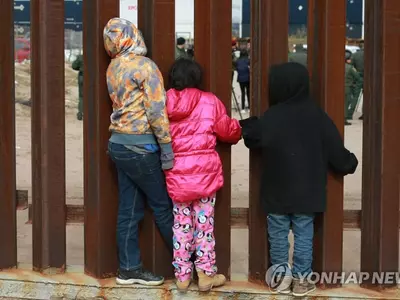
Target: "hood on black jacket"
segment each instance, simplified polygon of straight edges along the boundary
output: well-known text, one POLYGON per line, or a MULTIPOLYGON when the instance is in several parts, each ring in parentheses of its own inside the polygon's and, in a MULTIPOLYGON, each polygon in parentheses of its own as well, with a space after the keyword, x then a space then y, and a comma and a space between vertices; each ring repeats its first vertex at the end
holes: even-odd
POLYGON ((271 66, 269 74, 269 100, 271 106, 282 102, 291 101, 297 101, 309 98, 309 74, 307 68, 298 63, 290 62, 289 63, 285 63, 271 66))

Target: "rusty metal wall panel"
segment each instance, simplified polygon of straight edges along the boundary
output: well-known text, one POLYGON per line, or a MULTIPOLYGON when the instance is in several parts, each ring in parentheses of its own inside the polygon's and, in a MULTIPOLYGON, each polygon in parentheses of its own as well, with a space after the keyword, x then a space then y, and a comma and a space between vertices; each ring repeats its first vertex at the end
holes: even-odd
MULTIPOLYGON (((175 41, 175 0, 139 0, 138 5, 138 28, 142 31, 148 50, 148 56, 154 60, 163 75, 165 87, 167 84, 168 76, 168 72, 174 61, 175 41)), ((151 212, 147 209, 144 222, 141 227, 140 239, 141 239, 142 256, 145 267, 156 273, 169 278, 173 278, 172 257, 172 249, 168 249, 161 236, 156 226, 151 212)))
MULTIPOLYGON (((315 1, 317 0, 308 0, 308 8, 307 29, 307 40, 310 45, 312 45, 312 41, 314 40, 314 26, 315 18, 314 19, 315 1)), ((309 73, 311 78, 310 79, 310 83, 312 86, 312 70, 313 58, 312 60, 313 54, 313 47, 307 47, 307 61, 309 73)))
POLYGON ((64 71, 64 0, 32 0, 31 5, 31 27, 32 59, 31 63, 32 125, 32 191, 33 213, 33 266, 35 270, 44 271, 50 268, 55 268, 64 271, 66 259, 65 195, 66 191, 65 180, 65 94, 64 71))
POLYGON ((398 119, 400 114, 400 20, 400 1, 394 0, 365 0, 365 61, 363 155, 362 211, 361 236, 361 272, 397 272, 399 261, 399 238, 398 234, 399 214, 400 143, 398 138, 400 129, 400 123, 398 119))
POLYGON ((113 110, 107 89, 105 73, 110 60, 104 49, 103 30, 109 19, 119 15, 119 0, 90 0, 83 2, 84 34, 84 159, 84 193, 85 215, 85 272, 98 278, 110 277, 116 273, 118 266, 116 236, 118 197, 117 177, 115 167, 107 154, 107 149, 109 134, 110 115, 113 110))
MULTIPOLYGON (((229 114, 231 111, 231 84, 232 58, 231 53, 232 19, 232 0, 195 0, 195 55, 196 61, 202 65, 204 73, 203 82, 203 88, 216 94, 218 98, 223 101, 229 114)), ((228 278, 230 277, 231 249, 230 206, 231 208, 231 145, 218 144, 218 149, 223 165, 224 179, 225 183, 223 188, 218 192, 217 197, 215 216, 215 231, 217 263, 219 272, 225 274, 228 278)))
POLYGON ((2 246, 0 248, 0 269, 15 267, 17 263, 16 219, 16 174, 15 133, 15 106, 14 83, 14 31, 13 16, 14 8, 13 1, 7 0, 0 0, 0 35, 2 38, 0 41, 0 89, 2 93, 0 100, 0 193, 0 234, 2 246))
MULTIPOLYGON (((268 91, 268 71, 271 64, 286 62, 288 57, 288 0, 251 0, 251 82, 251 115, 261 116, 269 106, 268 91)), ((265 273, 269 265, 266 226, 266 216, 260 201, 260 181, 262 170, 260 163, 261 159, 261 152, 252 150, 250 153, 250 169, 249 212, 249 280, 259 282, 265 283, 265 273)))
MULTIPOLYGON (((344 127, 344 84, 345 62, 344 58, 345 52, 345 32, 346 0, 319 0, 314 3, 314 14, 310 17, 314 18, 313 40, 308 40, 308 47, 312 49, 312 55, 310 64, 312 67, 312 92, 314 97, 320 104, 334 121, 343 137, 344 127)), ((318 272, 325 271, 330 272, 332 271, 341 272, 342 268, 343 228, 343 179, 330 174, 328 179, 327 194, 327 210, 323 216, 319 215, 316 219, 314 245, 314 269, 318 272)))

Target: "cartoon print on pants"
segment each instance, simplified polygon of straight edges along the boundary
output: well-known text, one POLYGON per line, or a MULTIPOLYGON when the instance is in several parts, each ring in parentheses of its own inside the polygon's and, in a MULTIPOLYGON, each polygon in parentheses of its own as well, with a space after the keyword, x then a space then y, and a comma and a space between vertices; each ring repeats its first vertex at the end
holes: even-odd
POLYGON ((175 241, 174 245, 174 249, 177 250, 179 250, 181 245, 178 241, 175 241))
POLYGON ((189 233, 191 228, 190 224, 184 224, 182 227, 183 234, 184 233, 189 233))
POLYGON ((180 214, 179 213, 179 208, 176 206, 174 206, 173 210, 173 214, 176 215, 180 214))
POLYGON ((196 253, 195 267, 203 271, 209 276, 215 275, 215 238, 213 232, 215 195, 212 197, 196 200, 190 203, 174 203, 174 224, 173 228, 174 236, 173 242, 174 248, 174 258, 173 265, 175 268, 175 276, 180 281, 184 281, 190 279, 193 271, 193 264, 190 260, 192 253, 196 253))
POLYGON ((186 216, 190 216, 191 215, 191 211, 189 207, 187 207, 183 209, 183 214, 186 216))
POLYGON ((216 202, 216 198, 215 197, 211 199, 211 204, 214 208, 216 202))
POLYGON ((199 232, 198 230, 197 239, 202 239, 204 236, 204 232, 200 230, 199 232))
POLYGON ((198 216, 198 223, 201 224, 205 224, 207 221, 207 217, 204 212, 205 211, 201 211, 198 216))
POLYGON ((209 199, 207 198, 202 198, 200 201, 204 204, 208 203, 209 201, 209 199))
POLYGON ((209 243, 213 241, 214 239, 214 237, 212 233, 211 232, 207 234, 207 240, 209 243))
POLYGON ((202 250, 197 250, 196 255, 199 257, 203 257, 204 253, 202 250))
POLYGON ((185 250, 188 251, 190 251, 192 247, 192 244, 188 242, 187 242, 185 246, 185 250))

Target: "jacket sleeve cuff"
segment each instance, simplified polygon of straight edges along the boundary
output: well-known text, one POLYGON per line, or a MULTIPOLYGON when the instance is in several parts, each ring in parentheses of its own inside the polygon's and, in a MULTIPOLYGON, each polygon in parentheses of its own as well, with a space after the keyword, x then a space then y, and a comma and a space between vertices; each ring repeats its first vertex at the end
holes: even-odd
POLYGON ((174 160, 174 154, 173 152, 171 143, 166 143, 168 144, 160 144, 161 152, 161 157, 162 169, 165 170, 171 169, 173 168, 174 160))
POLYGON ((172 160, 168 160, 170 161, 162 161, 162 169, 164 170, 168 170, 172 169, 174 165, 174 161, 172 160))
POLYGON ((163 144, 159 144, 159 147, 160 145, 162 155, 167 155, 172 153, 173 155, 172 144, 170 143, 167 143, 163 144))

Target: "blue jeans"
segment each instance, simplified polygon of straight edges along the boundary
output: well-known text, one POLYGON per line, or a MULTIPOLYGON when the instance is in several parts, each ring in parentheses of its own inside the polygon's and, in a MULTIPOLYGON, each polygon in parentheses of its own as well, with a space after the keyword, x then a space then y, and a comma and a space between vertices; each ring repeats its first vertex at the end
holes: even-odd
POLYGON ((288 237, 291 224, 294 237, 293 267, 292 271, 293 277, 306 276, 312 272, 313 245, 314 227, 314 214, 290 214, 286 215, 272 214, 268 214, 267 220, 270 249, 270 257, 272 265, 286 263, 289 261, 289 244, 288 237))
POLYGON ((119 201, 117 225, 117 239, 120 269, 125 270, 139 270, 142 266, 139 245, 139 231, 138 227, 139 223, 144 217, 146 199, 150 208, 153 210, 156 224, 171 253, 172 253, 173 225, 173 220, 172 203, 167 192, 164 173, 161 168, 160 153, 138 154, 122 145, 116 144, 110 142, 108 148, 109 154, 116 166, 118 174, 119 201))

